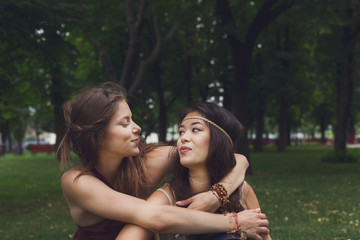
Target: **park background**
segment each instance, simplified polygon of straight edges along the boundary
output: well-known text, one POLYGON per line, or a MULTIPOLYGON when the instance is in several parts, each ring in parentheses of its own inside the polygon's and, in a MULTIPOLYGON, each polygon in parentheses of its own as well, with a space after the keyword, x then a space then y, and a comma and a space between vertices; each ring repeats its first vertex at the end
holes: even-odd
POLYGON ((66 130, 61 105, 82 90, 105 81, 119 82, 127 89, 135 121, 142 127, 142 134, 147 140, 172 141, 176 138, 176 116, 181 109, 197 101, 211 101, 227 108, 246 126, 248 133, 243 140, 235 143, 236 151, 246 155, 250 163, 247 180, 252 184, 271 223, 270 229, 274 239, 354 239, 360 236, 359 152, 357 148, 360 130, 359 97, 360 2, 355 0, 277 0, 145 1, 88 1, 2 0, 0 4, 0 130, 1 134, 0 157, 0 239, 69 239, 73 235, 75 227, 61 195, 59 165, 54 153, 30 153, 28 143, 47 143, 45 136, 51 136, 55 149, 66 130))

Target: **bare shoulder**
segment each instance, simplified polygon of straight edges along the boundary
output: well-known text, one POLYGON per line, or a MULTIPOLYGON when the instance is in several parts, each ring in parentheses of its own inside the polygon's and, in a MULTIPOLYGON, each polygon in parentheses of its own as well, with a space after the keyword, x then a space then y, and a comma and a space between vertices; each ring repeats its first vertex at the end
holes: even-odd
POLYGON ((73 183, 75 180, 81 173, 82 172, 80 167, 75 167, 73 168, 72 168, 63 173, 62 177, 61 178, 61 182, 62 186, 66 186, 73 183))
POLYGON ((175 200, 170 186, 168 185, 170 184, 165 184, 151 195, 147 201, 153 204, 164 205, 172 205, 172 204, 174 201, 175 200), (160 189, 162 190, 159 190, 160 189))
POLYGON ((62 175, 61 180, 61 185, 63 193, 67 199, 75 197, 86 189, 89 187, 87 186, 92 186, 97 179, 92 176, 92 175, 87 173, 83 173, 82 169, 80 167, 76 167, 68 170, 62 175))

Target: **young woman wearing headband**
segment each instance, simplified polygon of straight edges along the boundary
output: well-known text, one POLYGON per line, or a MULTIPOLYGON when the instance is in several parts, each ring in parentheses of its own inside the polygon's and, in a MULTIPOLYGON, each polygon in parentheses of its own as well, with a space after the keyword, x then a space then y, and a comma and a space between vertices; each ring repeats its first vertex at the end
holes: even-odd
MULTIPOLYGON (((222 185, 217 183, 221 179, 233 169, 236 163, 233 151, 233 143, 239 136, 243 134, 243 128, 239 121, 227 110, 212 103, 198 103, 182 112, 179 117, 179 137, 177 143, 177 151, 171 156, 175 164, 174 178, 157 191, 152 194, 148 201, 153 203, 174 205, 175 202, 205 191, 211 190, 221 203, 221 207, 217 212, 233 217, 232 223, 233 229, 227 234, 215 234, 191 235, 186 239, 245 239, 248 237, 252 239, 263 239, 270 240, 271 238, 266 227, 260 234, 252 232, 248 227, 238 221, 235 213, 247 209, 259 209, 260 207, 256 196, 250 185, 245 182, 233 193, 228 198, 228 193, 222 185)), ((117 240, 123 240, 131 236, 131 239, 138 240, 147 240, 151 233, 137 226, 131 225, 127 225, 119 235, 117 240)))
MULTIPOLYGON (((197 211, 170 206, 163 206, 151 204, 142 199, 147 198, 153 188, 164 176, 168 175, 174 164, 168 157, 173 147, 162 146, 154 148, 146 148, 140 134, 141 129, 132 119, 132 113, 126 101, 126 93, 123 87, 112 83, 91 89, 79 94, 76 98, 65 103, 64 110, 68 130, 60 146, 62 168, 71 163, 70 148, 80 157, 80 164, 66 171, 63 175, 61 181, 63 193, 69 206, 72 217, 78 227, 74 239, 100 240, 114 239, 126 223, 132 223, 155 232, 203 233, 208 232, 222 232, 230 230, 232 226, 229 221, 235 217, 197 211)), ((236 219, 245 226, 249 226, 253 231, 261 231, 268 223, 264 215, 253 210, 236 214, 236 219)), ((229 192, 233 192, 242 181, 247 164, 245 159, 238 155, 239 160, 235 170, 228 174, 221 182, 229 192)), ((217 208, 220 204, 212 192, 208 192, 190 200, 195 200, 193 207, 205 210, 217 208)))

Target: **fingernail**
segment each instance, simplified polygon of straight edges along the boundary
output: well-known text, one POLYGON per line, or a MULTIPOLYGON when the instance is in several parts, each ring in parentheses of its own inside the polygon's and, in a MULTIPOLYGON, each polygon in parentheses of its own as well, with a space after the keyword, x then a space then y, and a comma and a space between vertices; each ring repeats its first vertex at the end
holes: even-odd
POLYGON ((176 203, 177 205, 181 204, 181 201, 177 201, 176 203))

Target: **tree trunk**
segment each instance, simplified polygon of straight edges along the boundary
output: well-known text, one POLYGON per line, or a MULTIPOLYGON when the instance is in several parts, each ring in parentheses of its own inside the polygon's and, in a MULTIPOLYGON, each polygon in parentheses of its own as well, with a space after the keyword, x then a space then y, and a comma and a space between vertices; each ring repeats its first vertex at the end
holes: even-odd
MULTIPOLYGON (((221 26, 225 29, 228 35, 227 38, 230 46, 233 66, 234 70, 233 100, 237 104, 231 104, 233 107, 234 114, 244 126, 246 130, 249 126, 249 120, 250 120, 248 107, 249 103, 248 97, 249 87, 250 71, 254 46, 259 35, 266 26, 283 12, 291 6, 287 1, 280 2, 273 0, 265 0, 263 4, 260 8, 247 30, 243 41, 238 36, 237 32, 239 31, 234 20, 229 4, 227 0, 217 0, 216 10, 219 17, 221 26)), ((244 139, 235 146, 235 150, 244 155, 249 159, 249 150, 247 133, 245 134, 244 139)), ((250 165, 248 169, 248 173, 251 174, 252 170, 250 165)))
POLYGON ((265 119, 266 99, 266 95, 264 94, 260 94, 258 98, 258 101, 259 105, 257 111, 257 117, 256 134, 256 138, 254 144, 254 150, 257 152, 261 152, 263 149, 263 136, 265 129, 265 119))
POLYGON ((185 70, 185 82, 186 100, 187 106, 190 106, 192 103, 193 102, 191 88, 192 90, 192 82, 193 78, 192 71, 192 57, 188 55, 187 57, 186 55, 185 70))
MULTIPOLYGON (((280 94, 280 102, 279 125, 279 137, 277 147, 277 152, 285 152, 288 145, 290 141, 290 133, 289 128, 290 130, 289 119, 289 101, 287 93, 288 91, 287 84, 285 84, 288 80, 289 77, 287 77, 282 84, 280 94)), ((292 50, 290 48, 289 31, 289 26, 286 26, 284 33, 280 32, 278 35, 278 47, 280 51, 285 51, 283 52, 288 53, 292 50), (281 34, 284 34, 284 43, 282 40, 281 34)), ((281 59, 282 64, 284 73, 289 73, 290 63, 289 59, 281 59)), ((286 75, 289 76, 289 74, 286 75)))
POLYGON ((66 131, 65 121, 62 108, 62 104, 66 101, 63 95, 63 90, 62 75, 61 70, 59 66, 55 66, 51 71, 52 76, 51 79, 52 86, 51 90, 53 107, 54 107, 54 118, 55 126, 54 126, 56 137, 56 149, 57 149, 66 131))
POLYGON ((279 125, 279 130, 278 128, 279 134, 278 142, 277 145, 277 151, 280 152, 285 152, 286 150, 288 139, 287 141, 288 131, 288 102, 284 95, 284 94, 281 95, 280 106, 279 125))
MULTIPOLYGON (((264 87, 262 85, 261 78, 258 78, 257 85, 261 87, 258 88, 257 106, 256 121, 256 138, 254 142, 254 148, 255 152, 261 152, 263 149, 263 136, 265 128, 265 120, 266 100, 266 96, 264 87)), ((258 54, 256 58, 256 59, 258 70, 259 75, 261 76, 263 71, 263 64, 261 56, 258 54)))
POLYGON ((12 146, 11 145, 11 140, 9 128, 9 120, 3 120, 3 123, 1 125, 1 132, 2 148, 1 152, 4 153, 8 152, 8 150, 10 150, 12 146))
POLYGON ((350 116, 350 112, 353 92, 353 63, 355 43, 351 38, 352 33, 349 26, 343 27, 342 44, 342 50, 340 55, 339 72, 339 78, 337 90, 337 121, 335 129, 335 133, 334 150, 345 153, 346 151, 346 137, 348 120, 350 116))
POLYGON ((326 136, 325 138, 326 125, 325 120, 321 120, 320 124, 321 140, 321 144, 324 145, 326 144, 326 136))
MULTIPOLYGON (((356 132, 355 127, 354 114, 352 110, 353 109, 350 109, 350 115, 348 123, 348 136, 350 137, 350 141, 352 142, 348 142, 353 144, 356 143, 356 132)), ((350 107, 351 108, 352 108, 352 103, 350 107)))
POLYGON ((158 117, 158 129, 159 141, 162 142, 166 142, 167 124, 167 107, 164 98, 164 93, 162 84, 162 80, 160 68, 160 62, 156 61, 154 65, 154 78, 156 79, 157 83, 157 90, 159 110, 158 117))

